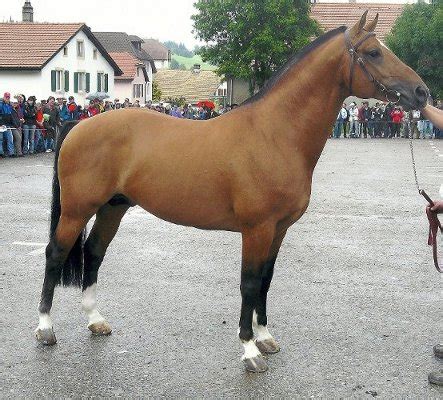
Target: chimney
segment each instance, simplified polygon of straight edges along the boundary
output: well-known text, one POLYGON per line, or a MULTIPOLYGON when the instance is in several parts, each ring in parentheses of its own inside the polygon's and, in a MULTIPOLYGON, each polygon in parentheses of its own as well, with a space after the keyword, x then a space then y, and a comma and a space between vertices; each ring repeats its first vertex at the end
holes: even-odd
POLYGON ((25 1, 25 3, 22 9, 22 21, 25 22, 33 22, 33 8, 30 2, 31 1, 25 1))
POLYGON ((194 64, 193 68, 193 72, 196 74, 200 73, 201 69, 201 65, 199 64, 194 64))

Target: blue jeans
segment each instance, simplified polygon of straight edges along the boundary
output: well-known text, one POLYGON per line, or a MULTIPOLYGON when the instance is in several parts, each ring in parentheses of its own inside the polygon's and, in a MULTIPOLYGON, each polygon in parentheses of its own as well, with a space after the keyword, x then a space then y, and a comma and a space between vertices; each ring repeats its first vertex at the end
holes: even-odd
POLYGON ((338 121, 337 119, 334 128, 334 132, 333 134, 335 138, 340 138, 342 132, 343 124, 343 120, 339 119, 338 121))
POLYGON ((31 153, 31 154, 34 153, 34 149, 35 135, 36 125, 24 125, 23 128, 24 135, 23 138, 23 154, 31 153))
POLYGON ((4 155, 3 146, 3 142, 6 142, 7 152, 9 156, 10 156, 14 155, 14 151, 13 136, 11 129, 7 129, 6 131, 1 134, 2 135, 2 139, 0 144, 0 155, 4 155))
POLYGON ((34 146, 34 150, 36 153, 39 152, 45 151, 45 141, 43 137, 42 132, 40 129, 36 129, 35 134, 34 146))
POLYGON ((45 141, 45 149, 48 150, 48 149, 53 150, 54 148, 54 139, 50 138, 46 138, 45 141))

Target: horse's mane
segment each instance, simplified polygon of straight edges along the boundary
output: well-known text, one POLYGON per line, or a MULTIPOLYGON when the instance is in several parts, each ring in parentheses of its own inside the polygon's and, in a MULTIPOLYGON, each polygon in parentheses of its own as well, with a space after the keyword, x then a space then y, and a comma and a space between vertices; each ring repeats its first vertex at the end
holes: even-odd
POLYGON ((256 101, 264 97, 280 80, 286 73, 288 71, 308 54, 327 41, 340 33, 342 33, 348 28, 345 26, 341 26, 322 35, 304 47, 297 53, 290 57, 288 61, 279 69, 275 72, 269 80, 264 85, 261 90, 241 104, 243 105, 251 103, 256 101))

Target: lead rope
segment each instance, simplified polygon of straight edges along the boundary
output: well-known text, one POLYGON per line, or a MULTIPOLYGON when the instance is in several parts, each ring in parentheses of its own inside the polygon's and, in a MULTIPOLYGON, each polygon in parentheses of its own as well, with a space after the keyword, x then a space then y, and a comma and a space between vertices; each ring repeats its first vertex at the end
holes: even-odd
MULTIPOLYGON (((429 223, 428 245, 432 246, 433 251, 433 255, 434 265, 438 272, 442 273, 443 271, 439 265, 439 259, 437 249, 437 237, 438 231, 443 232, 443 229, 441 224, 436 213, 431 211, 429 207, 426 210, 426 212, 429 223)), ((424 197, 428 202, 430 207, 434 205, 434 203, 432 200, 420 186, 418 180, 414 152, 412 134, 412 129, 409 129, 409 142, 411 153, 413 172, 416 186, 418 193, 424 197)))

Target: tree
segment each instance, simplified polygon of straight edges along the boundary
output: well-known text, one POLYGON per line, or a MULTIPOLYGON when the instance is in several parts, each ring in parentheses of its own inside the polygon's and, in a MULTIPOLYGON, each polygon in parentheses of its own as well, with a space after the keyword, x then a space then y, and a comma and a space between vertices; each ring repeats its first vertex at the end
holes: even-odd
POLYGON ((184 43, 177 43, 173 41, 167 41, 163 43, 173 54, 174 54, 188 58, 192 58, 194 55, 194 53, 188 49, 187 48, 184 43))
POLYGON ((435 98, 443 99, 443 83, 442 79, 443 73, 443 1, 436 1, 434 4, 418 3, 405 6, 404 10, 400 16, 396 21, 391 33, 387 38, 387 44, 396 55, 419 74, 431 90, 431 95, 435 98))
POLYGON ((161 100, 162 96, 162 92, 156 80, 154 80, 152 84, 152 99, 154 102, 158 102, 161 100))
POLYGON ((257 88, 261 88, 277 68, 283 65, 291 55, 310 42, 312 38, 320 33, 319 25, 309 16, 310 6, 309 0, 198 0, 194 5, 199 13, 192 16, 194 23, 194 32, 198 38, 209 44, 202 47, 199 52, 203 59, 217 65, 219 74, 249 80, 251 93, 257 88))
POLYGON ((175 70, 185 70, 187 69, 185 65, 184 64, 180 64, 176 59, 172 58, 170 64, 170 69, 175 70))

